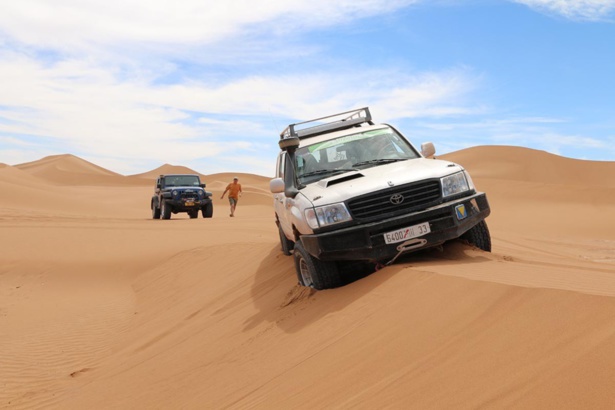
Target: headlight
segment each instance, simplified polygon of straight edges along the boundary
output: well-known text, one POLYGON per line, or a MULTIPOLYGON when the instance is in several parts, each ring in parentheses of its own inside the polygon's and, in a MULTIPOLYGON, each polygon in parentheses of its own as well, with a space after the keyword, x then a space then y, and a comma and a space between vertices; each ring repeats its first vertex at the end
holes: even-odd
POLYGON ((442 191, 443 197, 454 195, 470 190, 470 187, 466 178, 465 172, 458 172, 460 173, 453 174, 443 178, 441 178, 442 191))
POLYGON ((311 208, 305 210, 305 216, 309 226, 313 229, 321 228, 327 226, 352 220, 352 219, 346 207, 343 203, 338 203, 334 204, 319 207, 311 208))
POLYGON ((199 197, 202 198, 203 198, 205 194, 204 195, 204 191, 200 190, 202 191, 199 191, 199 197))
POLYGON ((172 193, 173 196, 177 196, 178 192, 177 190, 173 190, 172 193))

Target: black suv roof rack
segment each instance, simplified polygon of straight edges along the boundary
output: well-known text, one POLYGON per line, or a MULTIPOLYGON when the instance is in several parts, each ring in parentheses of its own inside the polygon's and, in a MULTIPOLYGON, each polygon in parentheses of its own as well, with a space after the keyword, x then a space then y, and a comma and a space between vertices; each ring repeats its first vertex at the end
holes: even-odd
POLYGON ((280 139, 295 137, 301 139, 350 128, 366 123, 373 125, 371 114, 367 106, 362 108, 353 110, 327 116, 306 121, 288 125, 280 134, 280 139), (321 122, 323 123, 300 129, 295 127, 315 122, 321 122), (345 116, 342 118, 334 119, 328 122, 322 121, 329 119, 335 118, 345 116))

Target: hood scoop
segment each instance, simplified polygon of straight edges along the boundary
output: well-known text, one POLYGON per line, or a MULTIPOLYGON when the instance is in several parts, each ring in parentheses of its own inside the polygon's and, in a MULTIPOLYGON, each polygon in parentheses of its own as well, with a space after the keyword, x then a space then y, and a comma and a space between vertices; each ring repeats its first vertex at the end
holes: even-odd
POLYGON ((364 177, 363 173, 357 172, 353 172, 355 173, 348 173, 344 174, 341 176, 336 178, 332 178, 324 180, 319 181, 319 184, 325 188, 341 183, 345 182, 364 177))

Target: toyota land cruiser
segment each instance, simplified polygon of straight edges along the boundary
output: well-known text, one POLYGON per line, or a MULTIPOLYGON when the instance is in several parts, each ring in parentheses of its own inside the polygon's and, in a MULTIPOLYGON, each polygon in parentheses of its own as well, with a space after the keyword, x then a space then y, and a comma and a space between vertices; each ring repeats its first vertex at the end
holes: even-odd
POLYGON ((318 289, 334 288, 343 284, 341 265, 356 261, 370 262, 378 266, 391 264, 402 254, 441 245, 447 241, 460 238, 485 251, 491 251, 491 238, 485 219, 491 213, 486 194, 477 191, 467 171, 458 164, 434 158, 435 149, 432 143, 422 144, 420 153, 393 125, 373 123, 369 107, 288 125, 280 135, 276 174, 270 183, 282 252, 286 255, 294 255, 295 267, 300 284, 318 289))

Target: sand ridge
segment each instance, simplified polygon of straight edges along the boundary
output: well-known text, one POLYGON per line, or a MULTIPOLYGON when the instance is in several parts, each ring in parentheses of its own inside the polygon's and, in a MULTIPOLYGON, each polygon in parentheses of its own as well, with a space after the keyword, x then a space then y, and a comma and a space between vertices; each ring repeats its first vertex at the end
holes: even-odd
POLYGON ((615 404, 612 388, 615 378, 615 189, 615 163, 574 160, 518 147, 478 147, 442 156, 469 169, 479 190, 486 191, 493 211, 487 220, 493 237, 493 253, 486 253, 458 242, 400 258, 397 263, 343 287, 319 292, 297 286, 292 258, 280 253, 268 177, 235 173, 200 174, 214 196, 214 218, 192 220, 182 213, 167 221, 151 220, 149 202, 157 174, 185 168, 167 165, 143 174, 122 176, 67 154, 15 166, 0 166, 0 394, 0 408, 20 409, 145 408, 432 408, 436 409, 513 408, 612 408, 615 404), (225 187, 237 174, 244 190, 235 218, 228 218, 228 201, 218 199, 225 187))

